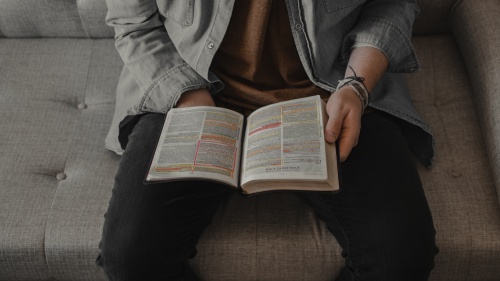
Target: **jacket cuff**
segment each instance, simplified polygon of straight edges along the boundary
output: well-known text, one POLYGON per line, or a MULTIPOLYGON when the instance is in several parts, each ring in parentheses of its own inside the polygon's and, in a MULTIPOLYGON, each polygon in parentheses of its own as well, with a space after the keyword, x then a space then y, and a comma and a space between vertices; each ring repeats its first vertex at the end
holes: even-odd
POLYGON ((408 73, 420 70, 420 66, 414 49, 410 39, 411 33, 403 31, 399 26, 388 20, 383 18, 369 18, 361 21, 345 36, 342 47, 340 61, 344 64, 348 63, 352 47, 363 45, 370 45, 382 51, 389 61, 388 72, 403 72, 408 73))
POLYGON ((146 112, 167 113, 177 102, 182 94, 186 91, 203 88, 208 88, 212 94, 218 92, 222 86, 222 82, 218 81, 209 82, 201 76, 186 63, 183 63, 168 70, 151 84, 144 94, 139 106, 139 111, 143 113, 146 112))

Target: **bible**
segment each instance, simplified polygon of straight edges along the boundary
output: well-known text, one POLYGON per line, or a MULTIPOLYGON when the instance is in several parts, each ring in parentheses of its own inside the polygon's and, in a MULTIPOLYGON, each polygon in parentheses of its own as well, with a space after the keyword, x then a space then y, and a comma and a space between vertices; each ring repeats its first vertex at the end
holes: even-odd
POLYGON ((205 106, 172 109, 167 113, 164 125, 145 181, 149 183, 161 181, 186 180, 211 180, 224 183, 247 195, 276 190, 301 190, 334 192, 340 189, 338 149, 334 143, 327 143, 324 138, 324 127, 327 121, 326 106, 319 96, 313 96, 273 104, 257 109, 245 119, 240 113, 224 108, 205 106))

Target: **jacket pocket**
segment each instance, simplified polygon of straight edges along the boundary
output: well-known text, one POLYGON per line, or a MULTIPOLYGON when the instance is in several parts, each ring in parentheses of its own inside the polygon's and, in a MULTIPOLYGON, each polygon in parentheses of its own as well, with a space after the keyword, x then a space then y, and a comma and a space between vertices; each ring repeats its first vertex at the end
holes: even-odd
POLYGON ((187 26, 192 25, 193 21, 194 7, 194 0, 157 0, 157 5, 160 13, 167 18, 172 20, 183 26, 187 26))
POLYGON ((349 8, 348 10, 352 10, 356 7, 360 5, 366 1, 364 0, 322 0, 325 12, 329 13, 333 13, 341 11, 346 9, 349 8))

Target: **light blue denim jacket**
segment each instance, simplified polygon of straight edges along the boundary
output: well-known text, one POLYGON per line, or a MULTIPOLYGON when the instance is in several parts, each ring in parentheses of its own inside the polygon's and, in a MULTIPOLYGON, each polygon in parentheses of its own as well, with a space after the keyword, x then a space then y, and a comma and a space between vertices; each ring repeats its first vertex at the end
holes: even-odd
MULTIPOLYGON (((174 106, 183 92, 194 89, 208 87, 214 96, 223 88, 223 83, 210 70, 211 63, 221 43, 230 20, 234 0, 106 0, 108 7, 107 24, 115 28, 116 47, 124 63, 124 67, 117 89, 116 108, 111 127, 106 140, 106 147, 121 155, 127 140, 128 134, 138 115, 150 112, 165 113, 174 106)), ((368 45, 377 48, 385 54, 389 61, 388 71, 372 92, 370 106, 389 113, 409 122, 414 125, 407 135, 410 146, 416 155, 426 166, 430 166, 433 153, 433 140, 428 127, 421 119, 412 104, 403 76, 397 73, 418 71, 419 64, 410 40, 413 21, 419 12, 415 0, 285 0, 295 43, 304 68, 312 83, 332 93, 339 80, 343 77, 352 47, 368 45)))

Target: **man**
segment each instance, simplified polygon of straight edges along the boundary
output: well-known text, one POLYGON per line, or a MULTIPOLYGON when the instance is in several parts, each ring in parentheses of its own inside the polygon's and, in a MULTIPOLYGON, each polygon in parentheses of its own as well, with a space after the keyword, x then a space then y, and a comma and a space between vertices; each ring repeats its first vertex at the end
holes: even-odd
POLYGON ((412 23, 419 11, 414 1, 378 0, 299 1, 271 0, 261 1, 107 0, 108 10, 107 22, 116 30, 116 46, 125 64, 118 88, 116 112, 106 143, 107 147, 123 155, 106 217, 98 264, 104 268, 110 280, 197 280, 186 261, 196 255, 196 242, 220 204, 226 200, 230 190, 215 183, 192 181, 167 183, 144 186, 143 181, 163 123, 164 114, 172 107, 186 107, 203 105, 228 107, 246 114, 261 106, 278 101, 319 94, 327 101, 328 121, 325 132, 326 141, 338 143, 342 163, 343 192, 334 195, 307 193, 303 197, 326 223, 344 250, 347 263, 338 280, 427 280, 436 252, 433 223, 410 150, 428 166, 433 153, 431 136, 428 129, 415 112, 401 76, 386 72, 413 72, 419 68, 410 40, 412 23))

